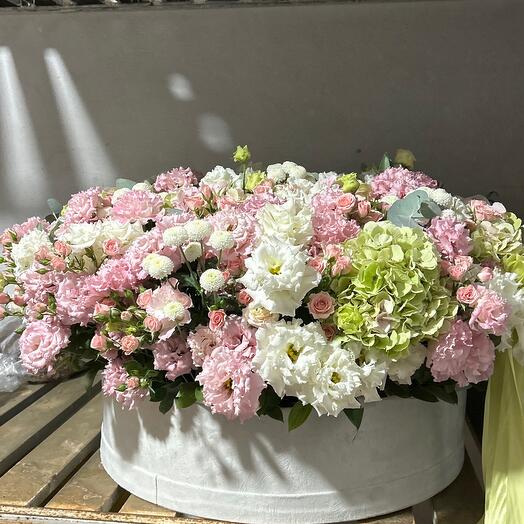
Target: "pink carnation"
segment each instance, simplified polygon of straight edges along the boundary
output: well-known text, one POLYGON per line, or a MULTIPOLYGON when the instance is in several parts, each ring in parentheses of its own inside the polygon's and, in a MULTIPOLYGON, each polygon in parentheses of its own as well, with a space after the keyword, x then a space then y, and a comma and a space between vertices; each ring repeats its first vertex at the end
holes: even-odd
POLYGON ((63 278, 62 274, 51 271, 41 274, 31 269, 24 272, 19 278, 24 290, 24 300, 26 303, 25 315, 31 320, 36 320, 36 318, 42 311, 42 306, 47 307, 49 295, 53 295, 56 291, 59 283, 63 278))
POLYGON ((244 421, 254 416, 259 406, 259 397, 265 386, 263 379, 252 368, 251 360, 243 356, 240 352, 222 347, 217 347, 210 356, 204 360, 202 372, 195 378, 203 387, 204 403, 210 407, 213 413, 220 413, 230 420, 237 419, 244 421))
POLYGON ((113 360, 109 361, 102 373, 102 390, 104 395, 112 397, 124 407, 122 408, 133 409, 137 401, 140 401, 148 397, 148 390, 139 386, 139 382, 128 380, 135 377, 129 376, 123 365, 123 360, 116 358, 113 360), (122 392, 118 389, 123 389, 122 385, 126 387, 122 392))
POLYGON ((461 320, 456 320, 448 332, 440 336, 438 340, 430 343, 427 365, 431 368, 432 377, 437 382, 453 379, 462 387, 470 383, 477 383, 488 379, 492 375, 495 356, 495 349, 493 343, 487 335, 472 331, 468 324, 461 320))
POLYGON ((16 236, 18 241, 23 237, 34 230, 38 228, 48 232, 50 224, 45 220, 38 217, 31 217, 21 224, 15 224, 9 229, 14 232, 16 236))
POLYGON ((168 192, 173 191, 179 188, 190 186, 197 183, 197 178, 190 168, 179 167, 158 175, 154 183, 154 189, 159 192, 168 192))
POLYGON ((472 248, 469 232, 464 223, 452 218, 448 218, 434 217, 427 232, 434 242, 441 256, 453 262, 457 256, 463 256, 468 255, 472 248))
POLYGON ((412 191, 422 187, 437 188, 437 181, 420 172, 413 172, 401 167, 393 167, 386 170, 373 178, 371 183, 372 193, 372 197, 379 199, 386 196, 393 196, 402 198, 412 191))
POLYGON ((476 331, 482 331, 496 335, 502 335, 505 331, 509 314, 509 306, 505 300, 494 291, 490 290, 484 288, 479 299, 476 303, 475 308, 472 313, 469 322, 470 327, 476 331))
POLYGON ((132 222, 137 221, 144 224, 150 220, 154 219, 162 212, 162 198, 158 195, 148 191, 130 190, 121 195, 113 207, 112 214, 113 218, 119 222, 124 223, 130 221, 132 222))
POLYGON ((191 350, 192 358, 194 365, 199 367, 202 366, 204 360, 207 356, 211 355, 212 351, 216 348, 218 343, 217 336, 209 327, 199 325, 194 332, 190 332, 187 341, 188 346, 191 350))
POLYGON ((506 211, 502 204, 496 204, 492 205, 482 200, 476 200, 474 199, 469 201, 469 205, 473 212, 475 219, 479 221, 493 221, 501 217, 506 211))
POLYGON ((37 320, 29 323, 22 334, 19 341, 20 353, 23 366, 29 373, 36 374, 43 372, 49 374, 53 374, 53 365, 57 357, 61 350, 68 346, 71 332, 69 328, 61 324, 54 317, 47 317, 42 320, 37 320))
POLYGON ((100 187, 94 187, 84 191, 80 192, 73 195, 67 204, 65 213, 64 214, 64 223, 67 224, 88 222, 97 220, 98 207, 101 205, 100 196, 100 187))
POLYGON ((158 342, 151 347, 154 357, 154 369, 166 371, 166 378, 169 380, 174 380, 179 376, 186 374, 190 372, 193 364, 190 350, 186 343, 185 339, 180 334, 165 341, 158 342))

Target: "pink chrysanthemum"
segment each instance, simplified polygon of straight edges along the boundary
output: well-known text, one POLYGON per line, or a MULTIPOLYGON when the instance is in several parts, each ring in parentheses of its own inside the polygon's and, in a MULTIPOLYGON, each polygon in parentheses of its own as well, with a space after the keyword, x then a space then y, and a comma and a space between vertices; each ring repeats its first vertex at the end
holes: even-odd
POLYGON ((472 248, 471 240, 468 229, 464 223, 452 218, 448 218, 434 217, 430 225, 427 230, 428 235, 432 238, 441 256, 452 262, 454 261, 457 256, 463 256, 468 255, 472 248))
POLYGON ((373 178, 371 182, 372 194, 373 197, 379 199, 386 196, 394 196, 398 198, 403 198, 410 192, 421 187, 437 188, 438 182, 421 172, 413 172, 401 167, 393 167, 386 170, 373 178))
POLYGON ((179 376, 189 373, 192 368, 192 359, 190 350, 181 334, 164 341, 158 342, 151 347, 154 357, 154 369, 166 371, 166 378, 169 380, 174 380, 179 376))
POLYGON ((134 409, 136 402, 140 401, 148 397, 148 390, 140 387, 139 380, 135 377, 130 377, 123 366, 123 362, 120 357, 108 362, 102 374, 102 390, 104 395, 112 397, 121 404, 123 408, 134 409))
POLYGON ((119 197, 112 210, 112 217, 119 222, 123 223, 128 222, 133 222, 137 221, 144 224, 150 220, 156 218, 162 211, 162 198, 158 195, 148 191, 132 190, 126 192, 119 197))
POLYGON ((42 320, 37 320, 28 324, 21 336, 19 342, 21 360, 24 367, 29 373, 36 374, 44 372, 48 374, 53 374, 53 366, 56 359, 61 350, 68 346, 71 332, 69 328, 58 322, 56 318, 52 317, 46 317, 42 320))
POLYGON ((168 192, 173 191, 179 188, 187 187, 197 183, 197 178, 190 168, 179 167, 158 175, 154 183, 154 189, 159 192, 168 192))
POLYGON ((461 320, 456 320, 452 325, 449 331, 440 336, 436 341, 430 343, 427 364, 430 368, 433 378, 438 382, 453 379, 462 387, 470 383, 476 383, 488 379, 493 371, 493 364, 495 357, 495 351, 494 344, 487 335, 472 331, 468 324, 461 320))

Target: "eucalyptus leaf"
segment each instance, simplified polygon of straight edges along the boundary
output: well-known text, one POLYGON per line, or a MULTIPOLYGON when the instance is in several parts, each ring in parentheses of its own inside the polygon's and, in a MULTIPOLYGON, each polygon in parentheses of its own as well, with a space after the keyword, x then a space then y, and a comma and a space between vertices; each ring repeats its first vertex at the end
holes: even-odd
POLYGON ((49 198, 47 201, 48 206, 52 213, 54 215, 58 217, 60 214, 62 210, 62 204, 57 200, 53 198, 49 198))
POLYGON ((131 189, 138 182, 129 179, 121 178, 117 178, 115 182, 116 188, 119 189, 125 189, 123 188, 131 189))
MULTIPOLYGON (((421 211, 422 205, 429 212, 436 209, 432 205, 433 203, 425 191, 421 190, 417 190, 394 202, 389 209, 387 215, 387 219, 394 224, 401 227, 409 227, 414 228, 421 227, 417 220, 425 218, 421 211)), ((439 211, 441 210, 436 206, 439 211)))
POLYGON ((183 210, 176 208, 169 208, 165 210, 165 214, 168 215, 179 215, 183 213, 183 210))
POLYGON ((391 167, 391 161, 387 154, 384 154, 381 160, 378 168, 380 173, 391 167))
POLYGON ((303 424, 307 419, 311 413, 312 409, 312 406, 308 404, 305 405, 298 401, 293 406, 290 411, 288 421, 288 426, 289 432, 297 428, 303 424))

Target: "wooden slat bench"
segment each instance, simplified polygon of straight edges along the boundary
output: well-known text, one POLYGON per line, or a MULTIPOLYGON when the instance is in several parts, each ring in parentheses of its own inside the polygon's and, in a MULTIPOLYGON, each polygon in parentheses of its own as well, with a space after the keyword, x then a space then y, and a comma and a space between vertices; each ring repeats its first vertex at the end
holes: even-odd
MULTIPOLYGON (((0 395, 0 522, 61 523, 89 523, 102 522, 148 524, 204 524, 211 521, 177 514, 131 495, 115 483, 105 472, 100 463, 99 447, 101 412, 100 383, 86 389, 86 377, 78 377, 58 384, 27 385, 14 393, 0 395)), ((476 524, 482 515, 483 493, 470 460, 466 459, 462 472, 453 484, 431 500, 391 515, 360 521, 367 524, 476 524)))

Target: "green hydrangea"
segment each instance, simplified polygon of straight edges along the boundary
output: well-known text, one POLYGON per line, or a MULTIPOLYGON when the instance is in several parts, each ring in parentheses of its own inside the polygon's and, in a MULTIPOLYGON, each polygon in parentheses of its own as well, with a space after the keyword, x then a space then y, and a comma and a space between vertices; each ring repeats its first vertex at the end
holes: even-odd
POLYGON ((522 235, 521 228, 522 222, 517 216, 512 213, 507 213, 503 219, 497 220, 492 222, 484 221, 480 223, 472 234, 473 244, 472 255, 479 260, 493 259, 500 262, 505 257, 521 250, 522 248, 522 235))
POLYGON ((387 221, 367 223, 359 235, 345 243, 345 248, 352 261, 352 271, 334 282, 333 289, 338 295, 338 305, 335 318, 338 326, 349 339, 359 341, 364 347, 378 349, 390 353, 399 353, 420 340, 433 337, 441 330, 445 320, 456 315, 458 306, 440 275, 439 256, 430 238, 420 229, 396 226, 387 221))
POLYGON ((524 286, 524 251, 521 250, 520 252, 513 253, 503 258, 502 263, 504 270, 508 272, 514 273, 517 277, 518 282, 520 286, 524 286))

